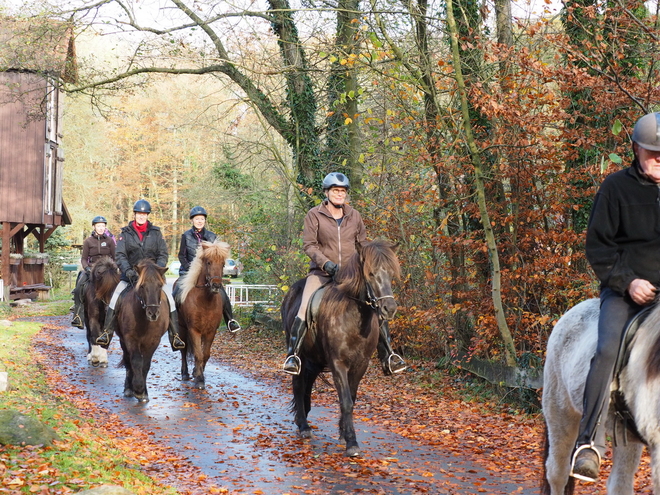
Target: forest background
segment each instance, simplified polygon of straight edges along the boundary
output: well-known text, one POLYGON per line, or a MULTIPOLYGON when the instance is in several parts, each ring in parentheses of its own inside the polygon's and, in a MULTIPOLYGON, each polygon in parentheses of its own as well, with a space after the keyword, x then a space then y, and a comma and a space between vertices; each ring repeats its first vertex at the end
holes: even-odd
POLYGON ((78 80, 66 84, 64 200, 75 221, 63 231, 68 243, 80 243, 89 234, 91 217, 104 214, 114 232, 130 220, 133 201, 145 197, 154 207, 150 220, 163 229, 172 255, 177 252, 180 234, 189 227, 188 208, 202 204, 209 212, 209 224, 243 261, 247 282, 277 284, 284 289, 307 271, 300 236, 305 210, 321 200, 320 181, 330 171, 344 171, 352 181, 350 203, 363 214, 370 238, 384 237, 397 242, 404 275, 395 287, 400 310, 392 325, 395 346, 404 353, 445 361, 465 354, 524 368, 540 367, 552 323, 572 305, 597 293, 597 284, 583 254, 584 233, 594 193, 605 175, 628 165, 631 158, 630 136, 635 120, 658 107, 658 5, 636 1, 566 0, 562 5, 544 4, 531 13, 509 0, 335 0, 243 0, 233 3, 208 0, 104 0, 26 3, 0 2, 2 14, 33 19, 59 19, 71 25, 76 38, 78 80))

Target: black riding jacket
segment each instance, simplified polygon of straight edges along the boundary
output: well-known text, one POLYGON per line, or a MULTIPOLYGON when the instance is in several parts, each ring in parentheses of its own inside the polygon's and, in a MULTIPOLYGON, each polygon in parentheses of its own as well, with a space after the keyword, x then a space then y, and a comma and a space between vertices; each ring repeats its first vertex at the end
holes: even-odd
POLYGON ((596 194, 587 230, 586 243, 586 256, 601 283, 601 289, 607 287, 623 295, 632 281, 638 278, 647 280, 660 288, 660 186, 650 181, 642 175, 636 159, 631 167, 609 175, 603 182, 596 194))
POLYGON ((128 226, 123 227, 119 235, 116 250, 116 262, 121 271, 121 280, 130 281, 126 275, 127 270, 135 267, 142 260, 148 258, 152 260, 160 267, 166 267, 168 262, 168 253, 167 246, 159 227, 154 226, 149 221, 142 242, 133 226, 134 221, 131 221, 128 226))
POLYGON ((189 270, 190 266, 195 257, 197 248, 202 240, 203 241, 213 242, 217 238, 216 234, 204 228, 199 233, 201 240, 198 240, 193 227, 182 234, 178 258, 181 264, 179 272, 180 276, 189 270))

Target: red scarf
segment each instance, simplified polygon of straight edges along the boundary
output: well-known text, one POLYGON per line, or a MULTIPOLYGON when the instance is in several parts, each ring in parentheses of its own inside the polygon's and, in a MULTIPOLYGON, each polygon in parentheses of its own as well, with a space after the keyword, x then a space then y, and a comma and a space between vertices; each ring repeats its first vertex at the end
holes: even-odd
POLYGON ((140 241, 144 240, 143 239, 144 234, 147 230, 148 226, 148 221, 141 225, 138 225, 135 221, 131 221, 132 225, 134 229, 138 234, 140 241))

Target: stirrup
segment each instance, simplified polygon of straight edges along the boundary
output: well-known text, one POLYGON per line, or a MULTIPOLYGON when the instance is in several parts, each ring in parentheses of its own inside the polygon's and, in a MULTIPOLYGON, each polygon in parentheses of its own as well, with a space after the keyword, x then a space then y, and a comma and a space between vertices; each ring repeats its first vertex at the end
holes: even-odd
POLYGON ((71 325, 77 328, 81 328, 80 329, 84 328, 84 326, 81 318, 79 314, 75 313, 72 319, 71 325))
POLYGON ((404 372, 407 367, 407 365, 405 365, 405 362, 401 356, 395 353, 393 353, 388 356, 387 363, 388 369, 392 374, 404 372), (399 361, 404 364, 401 368, 394 370, 392 368, 392 363, 394 358, 398 358, 398 362, 399 361))
POLYGON ((238 332, 239 331, 243 329, 241 327, 237 320, 233 319, 230 319, 227 323, 227 329, 232 333, 238 332))
POLYGON ((178 334, 174 334, 172 338, 172 340, 171 345, 174 350, 181 350, 185 348, 185 344, 178 334))
POLYGON ((108 331, 104 330, 99 336, 96 340, 96 344, 99 345, 109 345, 110 341, 110 337, 108 333, 108 331))
POLYGON ((599 451, 592 442, 589 444, 584 444, 578 447, 575 451, 571 459, 571 467, 570 471, 569 476, 582 481, 591 482, 596 482, 599 480, 597 478, 593 478, 575 473, 574 472, 574 468, 577 457, 580 452, 587 449, 591 450, 595 452, 598 458, 598 464, 600 468, 602 460, 601 455, 599 451))
POLYGON ((284 363, 282 367, 282 369, 285 373, 293 375, 299 375, 302 365, 300 358, 295 354, 290 355, 292 356, 287 356, 284 363), (290 358, 294 358, 296 363, 296 370, 287 370, 285 367, 290 358))

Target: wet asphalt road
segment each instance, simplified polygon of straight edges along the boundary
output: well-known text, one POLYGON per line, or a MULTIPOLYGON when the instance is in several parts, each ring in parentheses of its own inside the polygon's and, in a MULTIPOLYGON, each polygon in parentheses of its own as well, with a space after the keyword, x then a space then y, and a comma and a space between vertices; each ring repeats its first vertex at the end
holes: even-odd
MULTIPOLYGON (((514 484, 470 461, 410 440, 365 422, 355 423, 363 459, 374 461, 368 466, 342 456, 344 448, 336 440, 338 408, 327 408, 313 404, 309 422, 315 427, 313 440, 299 440, 289 409, 289 396, 278 387, 251 378, 248 373, 223 366, 212 356, 206 370, 207 390, 199 391, 180 379, 180 356, 170 351, 166 335, 156 353, 148 380, 150 402, 144 405, 123 397, 124 369, 117 368, 121 353, 117 337, 110 346, 109 368, 93 368, 86 360, 87 345, 84 332, 70 326, 58 331, 63 346, 70 351, 72 359, 59 364, 61 374, 87 393, 93 402, 119 417, 125 424, 150 431, 153 439, 169 446, 203 471, 213 483, 234 493, 293 494, 311 493, 317 494, 373 493, 390 495, 423 493, 444 494, 478 494, 536 493, 535 489, 514 484), (307 469, 304 456, 327 459, 326 469, 307 469)), ((68 320, 59 318, 56 323, 65 325, 68 320)))

